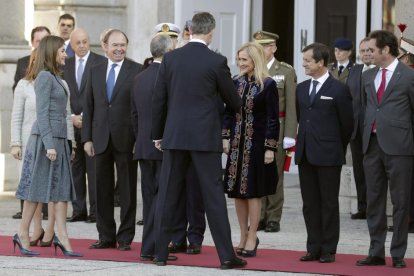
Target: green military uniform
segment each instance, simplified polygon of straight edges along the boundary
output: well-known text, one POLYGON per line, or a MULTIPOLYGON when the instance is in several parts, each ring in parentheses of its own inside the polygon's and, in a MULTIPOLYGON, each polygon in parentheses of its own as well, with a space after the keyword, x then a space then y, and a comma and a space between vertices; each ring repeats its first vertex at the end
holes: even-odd
POLYGON ((288 64, 275 59, 269 70, 270 76, 276 81, 279 95, 279 117, 280 123, 279 144, 278 151, 276 155, 276 159, 279 179, 277 186, 276 193, 262 198, 261 221, 270 222, 275 222, 279 223, 281 218, 284 200, 284 191, 283 187, 284 173, 284 164, 286 156, 286 150, 283 149, 283 138, 287 137, 295 139, 297 132, 296 101, 296 86, 297 80, 295 70, 288 64))
POLYGON ((346 84, 347 79, 349 74, 349 71, 353 66, 354 65, 352 61, 349 61, 349 62, 346 68, 345 67, 340 75, 339 74, 339 67, 335 61, 335 63, 331 63, 328 65, 328 69, 331 75, 336 79, 337 79, 346 84))

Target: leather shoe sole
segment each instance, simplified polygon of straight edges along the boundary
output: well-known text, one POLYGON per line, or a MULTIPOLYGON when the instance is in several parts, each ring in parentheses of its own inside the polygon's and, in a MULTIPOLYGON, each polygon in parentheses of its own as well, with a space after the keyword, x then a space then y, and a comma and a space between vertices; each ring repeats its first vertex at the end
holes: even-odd
POLYGON ((308 252, 305 256, 300 257, 300 261, 305 262, 316 261, 320 260, 321 255, 320 254, 308 252))
POLYGON ((116 242, 107 241, 101 240, 98 241, 89 246, 89 249, 101 249, 112 248, 116 248, 116 242))
POLYGON ((274 222, 270 221, 272 222, 268 222, 266 227, 264 231, 267 232, 279 232, 280 230, 280 224, 278 222, 274 222))
POLYGON ((173 243, 168 246, 168 252, 171 253, 186 253, 187 249, 187 244, 185 243, 180 244, 174 243, 173 243))
POLYGON ((335 255, 333 254, 325 254, 321 256, 319 260, 320 263, 330 263, 335 262, 335 255))
POLYGON ((227 261, 223 262, 220 267, 222 269, 228 269, 239 268, 243 267, 247 265, 247 262, 244 260, 236 257, 232 259, 227 261))
POLYGON ((406 264, 404 260, 402 259, 404 258, 394 257, 392 258, 393 262, 393 267, 396 268, 405 268, 406 266, 406 264))
POLYGON ((368 256, 367 258, 359 260, 356 263, 357 266, 374 266, 385 265, 386 263, 384 258, 373 256, 368 256))
POLYGON ((130 244, 123 242, 119 243, 118 244, 118 250, 123 251, 130 251, 131 249, 131 248, 130 244))
POLYGON ((200 254, 201 252, 201 245, 195 244, 191 244, 190 242, 190 244, 187 248, 186 253, 189 254, 200 254))
POLYGON ((366 219, 366 212, 360 211, 356 212, 358 213, 351 214, 351 219, 355 220, 362 219, 360 220, 365 219, 366 219))

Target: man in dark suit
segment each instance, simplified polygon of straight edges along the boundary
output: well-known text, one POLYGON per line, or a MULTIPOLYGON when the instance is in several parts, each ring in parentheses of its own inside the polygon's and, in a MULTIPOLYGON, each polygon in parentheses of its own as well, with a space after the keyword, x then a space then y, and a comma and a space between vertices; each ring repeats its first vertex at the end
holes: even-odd
MULTIPOLYGON (((28 55, 19 59, 18 58, 16 70, 14 78, 13 90, 13 92, 19 80, 25 77, 27 68, 29 63, 30 55, 28 55)), ((31 41, 32 49, 36 49, 38 46, 43 37, 47 36, 51 34, 50 30, 47 27, 43 26, 39 26, 34 28, 33 28, 31 32, 31 41)))
POLYGON ((342 166, 345 162, 345 156, 346 148, 352 133, 353 127, 352 99, 348 87, 330 75, 327 68, 329 56, 329 48, 323 44, 314 43, 302 49, 303 57, 303 65, 306 75, 313 77, 297 85, 296 96, 297 106, 296 110, 299 126, 295 157, 295 161, 299 166, 299 175, 303 205, 303 213, 307 230, 307 255, 300 257, 301 261, 318 261, 322 263, 334 262, 339 238, 339 204, 338 200, 340 183, 340 177, 342 166))
POLYGON ((362 137, 363 125, 365 113, 365 98, 362 94, 361 85, 362 74, 367 70, 375 66, 371 64, 372 62, 372 56, 368 46, 369 38, 364 38, 359 45, 360 60, 364 63, 355 65, 350 69, 346 84, 347 84, 350 89, 353 101, 354 123, 354 129, 351 138, 350 144, 352 156, 353 171, 357 194, 358 210, 357 212, 351 215, 351 219, 366 219, 366 189, 365 176, 363 166, 362 137))
POLYGON ((344 83, 346 83, 350 70, 354 64, 350 59, 351 55, 352 55, 353 45, 352 41, 346 38, 337 38, 334 42, 334 46, 335 62, 328 65, 328 69, 331 75, 335 78, 339 80, 344 83))
POLYGON ((146 69, 135 77, 131 101, 132 123, 136 139, 135 146, 134 159, 139 161, 139 165, 141 170, 141 187, 143 202, 143 218, 145 222, 142 237, 142 243, 140 256, 142 260, 153 260, 155 253, 155 237, 154 222, 156 214, 155 211, 162 160, 162 152, 156 149, 151 138, 151 121, 152 99, 154 88, 162 58, 165 53, 170 51, 174 48, 172 39, 167 35, 157 35, 151 40, 150 49, 154 60, 146 69))
POLYGON ((371 241, 367 258, 357 261, 357 265, 385 265, 385 243, 387 232, 386 201, 388 185, 393 206, 393 224, 394 230, 390 248, 393 263, 393 267, 400 268, 406 267, 404 260, 407 244, 410 191, 411 187, 414 149, 413 126, 414 94, 413 90, 414 84, 414 71, 398 60, 399 51, 397 38, 390 32, 381 30, 370 33, 369 47, 373 56, 373 63, 378 66, 364 73, 362 80, 363 90, 366 96, 366 108, 363 135, 364 166, 367 186, 367 221, 371 241))
POLYGON ((72 15, 68 14, 64 14, 59 17, 58 24, 57 29, 58 27, 58 32, 60 37, 65 40, 64 47, 65 45, 65 50, 67 57, 68 58, 73 57, 75 53, 70 44, 70 36, 75 27, 75 19, 72 15))
MULTIPOLYGON (((17 60, 16 72, 14 76, 13 94, 18 82, 25 77, 26 73, 29 64, 30 58, 30 54, 17 60)), ((42 38, 51 34, 49 29, 44 26, 39 26, 32 29, 31 34, 31 40, 32 50, 36 49, 39 45, 42 38)), ((12 216, 13 219, 21 219, 22 217, 23 204, 23 200, 21 200, 21 210, 12 216)), ((47 204, 44 204, 42 211, 45 219, 47 217, 48 212, 47 204)))
POLYGON ((104 45, 108 60, 91 68, 85 89, 86 99, 83 108, 82 142, 84 143, 84 149, 89 156, 95 156, 96 168, 96 184, 97 227, 99 234, 99 240, 90 246, 91 249, 114 248, 118 242, 118 250, 131 250, 130 244, 135 234, 137 162, 133 160, 133 149, 135 137, 133 131, 131 117, 131 96, 134 78, 141 70, 141 65, 125 58, 128 42, 127 36, 121 31, 117 29, 112 29, 104 36, 104 45), (114 165, 116 163, 118 185, 120 190, 121 215, 121 223, 117 233, 114 215, 114 188, 115 184, 114 165))
POLYGON ((171 234, 174 218, 173 214, 176 209, 185 187, 184 180, 190 164, 194 165, 202 193, 204 205, 211 232, 216 246, 221 263, 221 268, 226 269, 245 266, 247 262, 236 257, 232 244, 231 231, 227 214, 226 201, 223 193, 221 159, 222 150, 221 131, 221 118, 217 100, 218 94, 228 106, 236 110, 241 107, 241 100, 235 90, 230 74, 226 58, 208 49, 207 45, 210 44, 215 26, 215 19, 210 13, 202 12, 194 15, 192 21, 193 39, 183 47, 166 54, 161 65, 153 98, 152 123, 152 137, 155 141, 156 147, 164 150, 157 205, 157 236, 156 243, 157 265, 165 265, 168 254, 168 244, 171 239, 171 234))
POLYGON ((93 157, 88 157, 83 148, 81 141, 81 134, 84 98, 84 94, 88 75, 91 68, 95 65, 106 61, 106 58, 90 51, 90 43, 89 34, 83 29, 75 29, 71 35, 70 43, 76 55, 67 59, 64 71, 64 77, 70 89, 70 100, 72 115, 72 121, 74 126, 75 138, 76 144, 74 148, 75 152, 75 157, 72 162, 72 172, 76 194, 76 200, 72 201, 73 213, 71 217, 67 220, 68 222, 85 221, 91 223, 96 222, 96 203, 95 162, 93 157), (86 200, 86 187, 88 187, 89 203, 89 216, 88 216, 86 200), (88 186, 86 183, 86 174, 88 178, 88 186))

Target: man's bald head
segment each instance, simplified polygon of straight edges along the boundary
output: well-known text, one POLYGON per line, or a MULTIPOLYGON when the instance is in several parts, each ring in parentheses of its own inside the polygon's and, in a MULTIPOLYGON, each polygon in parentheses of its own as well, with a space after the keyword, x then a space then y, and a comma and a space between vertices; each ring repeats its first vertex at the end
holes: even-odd
POLYGON ((89 35, 85 30, 81 28, 77 28, 71 33, 70 38, 70 44, 76 55, 76 56, 81 57, 85 56, 89 51, 90 47, 90 40, 89 35))

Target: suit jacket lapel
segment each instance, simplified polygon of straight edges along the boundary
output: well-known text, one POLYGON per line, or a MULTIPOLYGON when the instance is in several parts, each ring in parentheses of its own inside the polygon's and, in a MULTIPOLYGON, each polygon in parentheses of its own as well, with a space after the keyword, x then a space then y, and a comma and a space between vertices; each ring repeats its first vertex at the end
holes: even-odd
POLYGON ((319 90, 316 94, 315 98, 312 104, 310 105, 312 105, 317 101, 319 101, 321 96, 325 91, 326 90, 328 89, 331 83, 333 77, 331 74, 323 84, 319 90))
POLYGON ((389 96, 391 91, 395 85, 398 81, 401 76, 401 68, 402 64, 399 62, 384 92, 384 94, 381 103, 385 101, 388 96, 389 96))
POLYGON ((85 65, 84 70, 82 77, 80 88, 78 92, 81 93, 84 89, 85 88, 88 75, 89 69, 93 63, 95 58, 92 52, 90 52, 88 59, 85 65))

